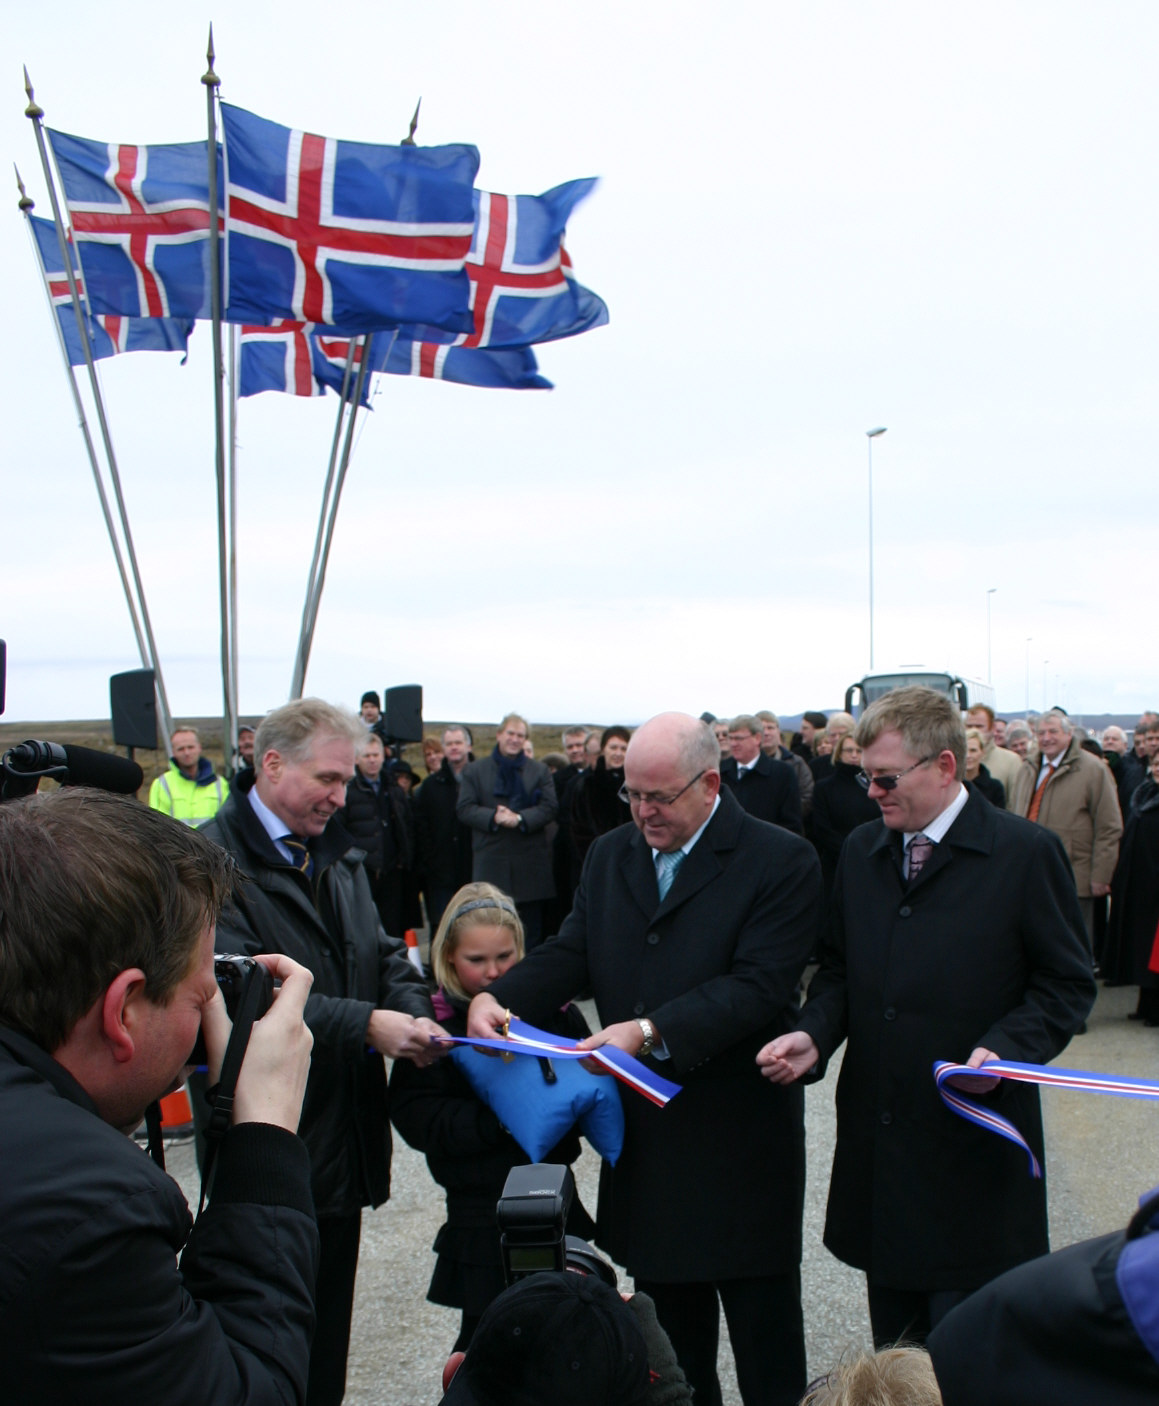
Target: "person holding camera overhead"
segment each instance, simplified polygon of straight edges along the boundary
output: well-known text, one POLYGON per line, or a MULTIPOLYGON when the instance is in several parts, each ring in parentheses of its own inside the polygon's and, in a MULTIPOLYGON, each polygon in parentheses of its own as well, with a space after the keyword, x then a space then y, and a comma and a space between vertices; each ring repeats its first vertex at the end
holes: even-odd
POLYGON ((383 1204, 388 1199, 391 1143, 383 1055, 428 1064, 444 1052, 424 981, 406 959, 404 942, 383 931, 359 853, 337 816, 354 772, 355 745, 367 736, 359 718, 318 699, 299 699, 273 711, 260 723, 255 741, 255 774, 240 779, 226 803, 202 833, 228 851, 251 882, 239 886, 217 925, 218 952, 285 952, 313 972, 314 986, 304 1014, 316 1041, 300 1130, 309 1150, 321 1246, 317 1288, 318 1324, 311 1353, 307 1406, 332 1406, 343 1399, 362 1206, 383 1204))
POLYGON ((214 976, 213 925, 234 878, 234 865, 205 835, 127 797, 71 787, 0 806, 0 1341, 5 1400, 25 1406, 74 1401, 100 1406, 157 1401, 172 1406, 301 1400, 307 1374, 318 1247, 306 1149, 296 1133, 310 1059, 311 1037, 301 1017, 312 978, 284 955, 258 959, 281 984, 266 1015, 253 1025, 235 1090, 231 1123, 218 1147, 212 1200, 194 1226, 179 1187, 130 1139, 147 1106, 180 1085, 200 1028, 216 1078, 231 1028, 214 976))

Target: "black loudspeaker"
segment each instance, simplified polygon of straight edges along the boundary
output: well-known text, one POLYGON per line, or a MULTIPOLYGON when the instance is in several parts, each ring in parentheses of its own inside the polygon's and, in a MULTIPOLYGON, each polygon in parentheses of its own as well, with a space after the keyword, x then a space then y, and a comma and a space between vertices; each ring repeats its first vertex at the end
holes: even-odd
POLYGON ((156 749, 158 745, 154 670, 145 668, 110 676, 110 699, 113 736, 116 745, 134 748, 156 749))
POLYGON ((387 688, 384 693, 385 707, 384 713, 386 733, 392 740, 400 742, 420 742, 423 737, 422 702, 422 686, 413 684, 387 688))

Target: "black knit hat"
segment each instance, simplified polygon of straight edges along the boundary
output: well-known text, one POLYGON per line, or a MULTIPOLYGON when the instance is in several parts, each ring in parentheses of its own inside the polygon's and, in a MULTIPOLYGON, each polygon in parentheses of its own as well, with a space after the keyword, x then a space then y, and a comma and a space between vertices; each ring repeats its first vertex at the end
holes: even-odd
POLYGON ((381 703, 380 696, 375 690, 369 690, 362 695, 360 702, 360 708, 369 702, 381 711, 381 703))
POLYGON ((633 1406, 644 1399, 649 1380, 646 1343, 631 1311, 616 1292, 596 1278, 568 1272, 534 1274, 507 1289, 484 1312, 464 1360, 442 1400, 441 1406, 594 1406, 633 1406))

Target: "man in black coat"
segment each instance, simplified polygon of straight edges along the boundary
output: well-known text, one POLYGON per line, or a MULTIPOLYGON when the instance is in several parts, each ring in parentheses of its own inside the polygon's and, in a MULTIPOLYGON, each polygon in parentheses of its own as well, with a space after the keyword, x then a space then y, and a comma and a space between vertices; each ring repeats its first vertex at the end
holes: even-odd
POLYGON ((317 699, 303 699, 269 713, 257 729, 255 777, 240 782, 212 822, 200 831, 227 850, 250 881, 239 885, 217 924, 218 952, 285 952, 314 972, 314 984, 304 1015, 316 1041, 300 1126, 311 1158, 311 1181, 321 1241, 317 1296, 318 1322, 311 1353, 307 1406, 334 1406, 343 1396, 362 1206, 382 1204, 388 1197, 391 1145, 383 1055, 428 1064, 442 1052, 425 983, 406 958, 404 942, 383 932, 358 850, 337 818, 354 772, 354 746, 366 734, 358 719, 317 699))
MULTIPOLYGON (((1045 1184, 1029 1176, 1024 1151, 960 1118, 942 1104, 931 1070, 938 1058, 977 1067, 993 1059, 1046 1063, 1062 1052, 1093 1004, 1095 988, 1070 867, 1057 837, 985 802, 962 782, 966 736, 956 704, 927 688, 894 690, 867 709, 854 733, 882 819, 853 830, 842 851, 833 895, 830 930, 796 1031, 773 1040, 758 1056, 765 1075, 780 1085, 823 1077, 828 1059, 848 1039, 837 1090, 837 1136, 824 1239, 836 1257, 866 1272, 873 1337, 879 1348, 901 1339, 920 1343, 939 1319, 973 1290, 1012 1266, 1047 1252, 1045 1184)), ((1035 1086, 963 1075, 963 1090, 986 1095, 987 1107, 1009 1119, 1043 1160, 1041 1115, 1035 1086)))
POLYGON ((416 837, 416 863, 426 904, 428 926, 433 937, 448 903, 456 891, 472 879, 472 831, 457 817, 459 782, 465 767, 476 759, 470 749, 472 740, 470 730, 464 725, 450 725, 443 732, 444 757, 439 769, 425 780, 411 798, 416 837))
POLYGON ((796 1404, 806 1383, 799 1276, 804 1178, 803 1099, 801 1089, 772 1087, 760 1080, 753 1062, 764 1041, 792 1027, 797 1009, 796 987, 814 939, 821 880, 816 857, 804 840, 746 815, 729 792, 720 790, 719 748, 710 727, 684 714, 663 714, 636 730, 625 757, 626 788, 634 819, 593 842, 572 910, 557 936, 529 955, 472 1002, 468 1030, 476 1036, 502 1028, 505 1007, 541 1023, 568 998, 590 986, 603 1028, 584 1045, 615 1044, 684 1086, 664 1109, 626 1092, 624 1150, 615 1167, 602 1166, 597 1240, 652 1298, 700 1403, 720 1406, 716 1369, 719 1299, 723 1301, 745 1406, 796 1404))
POLYGON ((749 815, 800 834, 803 828, 799 785, 792 765, 764 754, 762 750, 763 730, 762 721, 753 715, 741 715, 731 721, 729 731, 732 756, 721 764, 721 780, 732 792, 749 815))
POLYGON ((318 1249, 305 1147, 295 1134, 310 1060, 310 1037, 301 1017, 310 974, 283 956, 262 959, 281 985, 270 1012, 252 1029, 228 1127, 219 1145, 212 1198, 195 1226, 179 1187, 130 1138, 150 1103, 180 1086, 199 1027, 215 1067, 224 1054, 231 1028, 214 977, 213 925, 234 873, 228 859, 201 834, 127 797, 70 788, 0 806, 0 1209, 0 1354, 4 1400, 13 1403, 81 1402, 102 1406, 134 1402, 263 1404, 301 1400, 307 1373, 318 1249))
POLYGON ((549 767, 525 755, 529 729, 525 719, 511 713, 500 722, 496 745, 490 755, 468 765, 462 776, 457 807, 458 818, 472 831, 473 855, 472 880, 493 883, 514 900, 523 923, 526 949, 530 950, 542 940, 545 903, 555 896, 551 855, 546 830, 558 813, 557 796, 549 767))

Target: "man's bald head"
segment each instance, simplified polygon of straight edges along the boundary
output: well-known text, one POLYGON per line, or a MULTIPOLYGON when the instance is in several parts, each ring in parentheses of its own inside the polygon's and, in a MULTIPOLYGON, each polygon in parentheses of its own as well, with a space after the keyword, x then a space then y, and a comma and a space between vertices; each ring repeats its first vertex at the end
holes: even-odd
POLYGON ((630 795, 633 820, 653 849, 668 853, 682 848, 710 817, 720 786, 720 749, 712 729, 697 718, 674 712, 658 715, 641 726, 632 736, 625 759, 625 783, 630 795))

